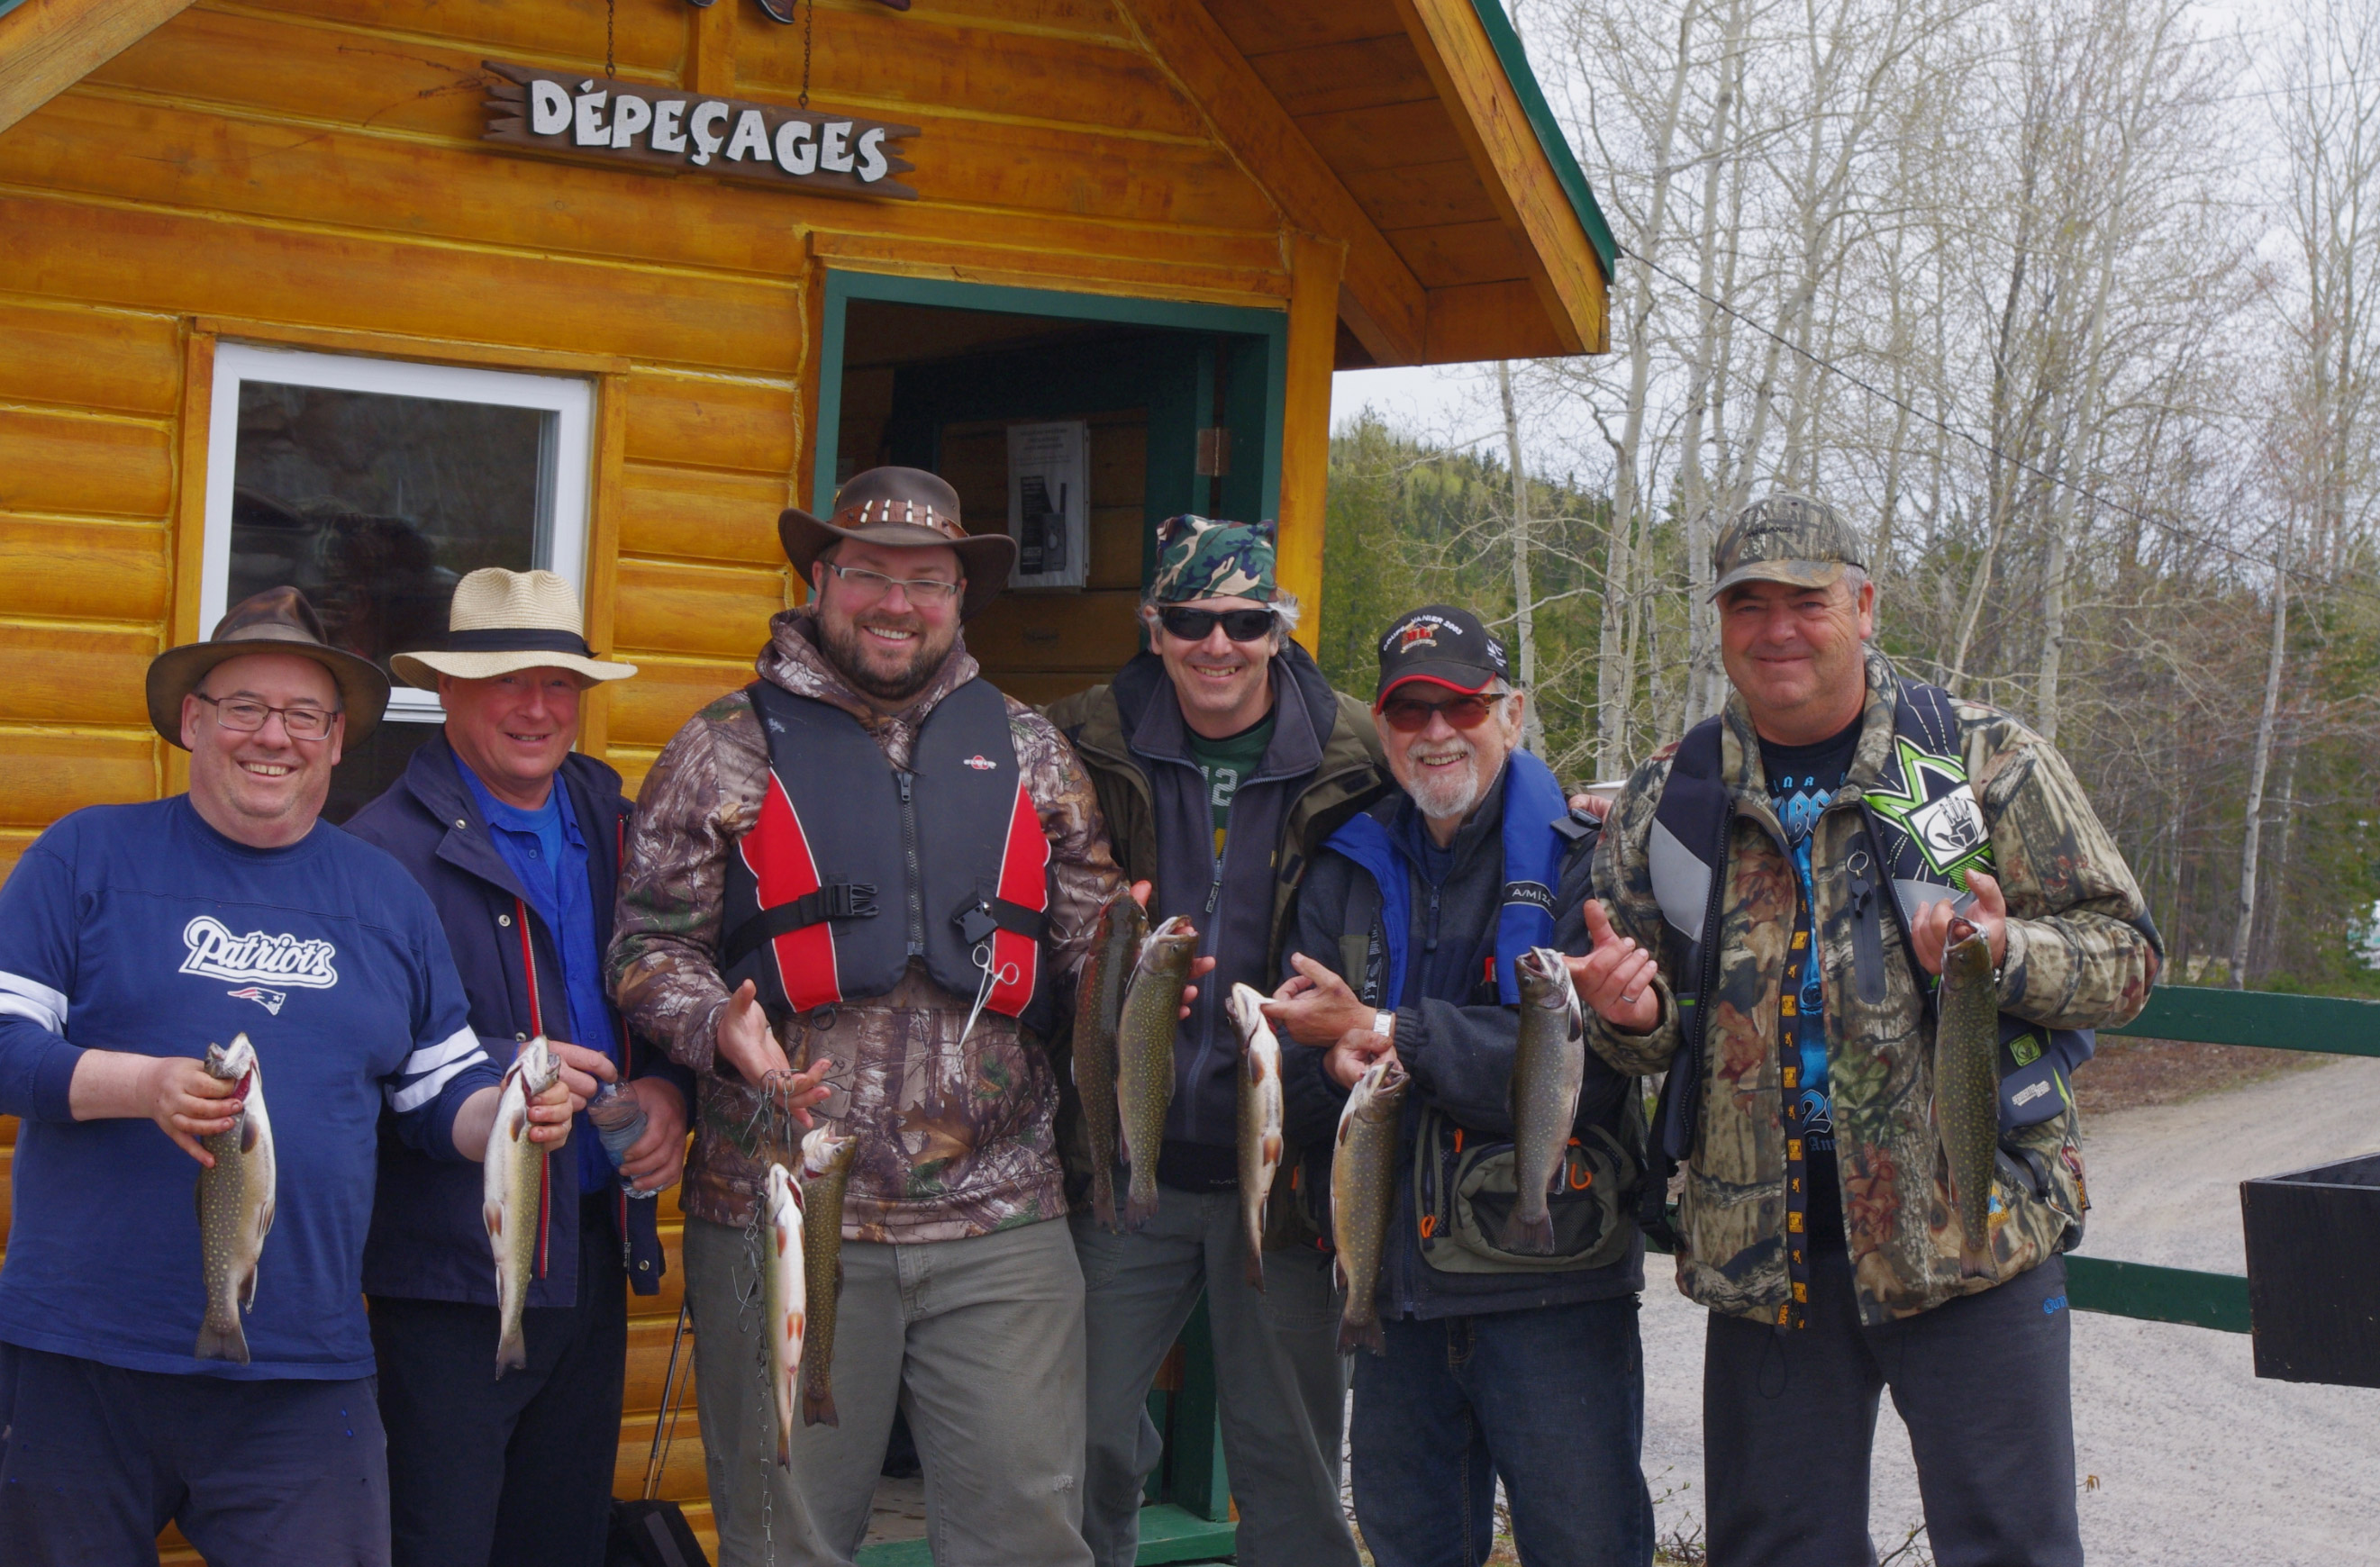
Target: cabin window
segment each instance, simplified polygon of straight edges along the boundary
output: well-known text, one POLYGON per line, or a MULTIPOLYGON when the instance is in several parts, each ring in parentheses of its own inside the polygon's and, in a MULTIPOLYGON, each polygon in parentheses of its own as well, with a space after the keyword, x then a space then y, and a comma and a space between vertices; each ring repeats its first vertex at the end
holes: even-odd
MULTIPOLYGON (((269 586, 297 585, 314 602, 333 643, 386 666, 393 653, 442 646, 453 589, 463 574, 486 566, 552 570, 584 592, 592 390, 586 380, 223 344, 216 355, 208 467, 200 621, 204 635, 230 605, 269 586)), ((443 717, 435 693, 397 684, 382 726, 342 759, 325 814, 339 821, 382 790, 443 717)))

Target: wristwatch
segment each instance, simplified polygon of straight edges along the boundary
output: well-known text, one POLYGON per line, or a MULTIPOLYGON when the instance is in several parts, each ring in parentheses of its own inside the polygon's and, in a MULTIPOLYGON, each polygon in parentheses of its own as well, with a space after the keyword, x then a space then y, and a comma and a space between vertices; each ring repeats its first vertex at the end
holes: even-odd
POLYGON ((1372 1022, 1372 1032, 1379 1038, 1388 1039, 1392 1037, 1396 1015, 1390 1010, 1381 1009, 1375 1012, 1372 1022))

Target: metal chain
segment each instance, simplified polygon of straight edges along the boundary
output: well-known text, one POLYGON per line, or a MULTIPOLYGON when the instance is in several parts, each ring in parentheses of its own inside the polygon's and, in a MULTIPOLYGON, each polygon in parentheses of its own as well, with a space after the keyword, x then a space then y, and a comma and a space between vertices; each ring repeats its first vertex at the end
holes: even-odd
POLYGON ((605 75, 607 78, 616 78, 615 42, 615 26, 616 0, 606 0, 606 66, 605 75))
POLYGON ((798 107, 806 111, 808 106, 811 68, 812 32, 814 25, 817 0, 808 0, 804 15, 803 66, 800 92, 797 101, 798 107))

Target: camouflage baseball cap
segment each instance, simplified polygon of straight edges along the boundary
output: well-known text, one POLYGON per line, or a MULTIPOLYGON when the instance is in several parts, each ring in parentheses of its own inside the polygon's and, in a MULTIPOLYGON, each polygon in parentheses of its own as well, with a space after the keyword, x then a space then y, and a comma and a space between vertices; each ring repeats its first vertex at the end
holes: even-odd
POLYGON ((1247 524, 1184 514, 1167 519, 1158 526, 1159 561, 1149 595, 1154 603, 1180 603, 1212 597, 1240 597, 1269 604, 1278 597, 1275 571, 1277 524, 1269 521, 1247 524))
POLYGON ((1842 578, 1846 566, 1864 569, 1860 541, 1829 506, 1806 497, 1779 491, 1747 505, 1730 521, 1714 543, 1712 556, 1715 582, 1712 597, 1741 582, 1760 580, 1814 587, 1828 586, 1842 578))

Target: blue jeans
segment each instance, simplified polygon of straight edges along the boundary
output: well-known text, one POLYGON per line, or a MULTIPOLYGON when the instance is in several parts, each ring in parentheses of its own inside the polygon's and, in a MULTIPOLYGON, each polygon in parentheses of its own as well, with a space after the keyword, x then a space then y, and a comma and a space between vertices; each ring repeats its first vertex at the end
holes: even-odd
POLYGON ((1385 1320, 1386 1355, 1356 1354, 1352 1474, 1359 1525, 1378 1567, 1480 1567, 1493 1545, 1495 1478, 1503 1478, 1520 1556, 1533 1567, 1645 1567, 1653 1556, 1654 1516, 1640 1462, 1643 1429, 1643 1363, 1633 1296, 1595 1302, 1438 1320, 1385 1320))

